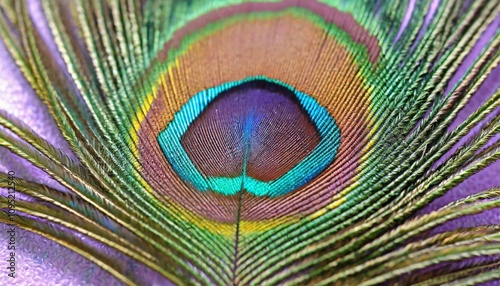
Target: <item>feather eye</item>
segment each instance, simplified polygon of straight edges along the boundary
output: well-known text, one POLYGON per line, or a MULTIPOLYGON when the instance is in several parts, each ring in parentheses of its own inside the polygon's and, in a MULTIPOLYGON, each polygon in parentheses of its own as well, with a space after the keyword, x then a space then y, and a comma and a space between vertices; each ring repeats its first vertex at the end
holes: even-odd
MULTIPOLYGON (((95 263, 128 285, 145 283, 83 238, 89 238, 144 265, 175 284, 232 285, 344 285, 482 283, 498 279, 499 226, 493 224, 438 230, 449 222, 500 207, 497 186, 452 202, 427 213, 422 211, 450 190, 500 158, 499 123, 500 87, 490 90, 490 97, 462 122, 456 120, 487 80, 493 77, 500 60, 499 5, 498 1, 368 1, 306 0, 136 1, 63 1, 53 0, 40 2, 52 37, 45 39, 31 18, 25 1, 0 1, 0 34, 8 51, 37 95, 43 100, 72 153, 63 153, 6 110, 0 110, 0 145, 52 176, 66 191, 21 178, 13 179, 19 192, 33 199, 18 204, 17 226, 52 239, 95 263), (475 59, 467 59, 482 39, 487 41, 475 59)), ((1 198, 2 222, 9 223, 8 200, 1 198)), ((9 175, 0 173, 0 187, 9 187, 9 175)))

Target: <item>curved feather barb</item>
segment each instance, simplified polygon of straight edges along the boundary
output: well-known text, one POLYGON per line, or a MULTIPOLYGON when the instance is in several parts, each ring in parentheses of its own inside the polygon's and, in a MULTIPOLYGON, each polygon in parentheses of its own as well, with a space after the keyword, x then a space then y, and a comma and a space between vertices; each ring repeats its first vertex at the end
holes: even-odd
MULTIPOLYGON (((25 1, 1 1, 0 33, 3 43, 33 89, 47 107, 73 154, 59 150, 6 110, 0 110, 0 144, 53 177, 64 190, 15 177, 18 192, 34 199, 18 203, 17 225, 51 239, 88 258, 126 284, 145 284, 143 278, 127 275, 122 265, 109 257, 82 235, 153 269, 173 284, 232 285, 373 285, 378 284, 471 285, 500 279, 500 226, 492 224, 457 228, 437 228, 451 221, 500 207, 498 186, 460 199, 430 212, 421 211, 434 200, 500 158, 499 118, 500 92, 498 84, 474 113, 461 122, 456 117, 493 73, 500 60, 499 1, 371 1, 301 0, 141 1, 124 0, 60 1, 40 1, 52 36, 45 39, 29 15, 25 1), (465 61, 480 39, 485 43, 476 58, 465 61), (468 69, 458 74, 460 66, 468 69)), ((2 222, 8 223, 7 199, 2 198, 2 222)), ((8 174, 0 174, 0 187, 8 187, 8 174)))

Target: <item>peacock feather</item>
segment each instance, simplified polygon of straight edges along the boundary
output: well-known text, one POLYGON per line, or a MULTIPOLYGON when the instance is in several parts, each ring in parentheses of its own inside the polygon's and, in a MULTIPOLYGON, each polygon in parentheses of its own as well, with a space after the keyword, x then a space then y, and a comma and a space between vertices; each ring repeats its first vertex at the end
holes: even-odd
POLYGON ((435 200, 500 158, 500 93, 497 68, 500 60, 500 1, 496 0, 387 1, 367 0, 174 0, 166 1, 140 0, 39 1, 51 35, 44 35, 24 0, 1 0, 0 34, 6 49, 55 122, 70 151, 59 149, 4 107, 0 111, 0 145, 52 177, 58 184, 45 184, 31 178, 0 173, 0 187, 7 188, 13 184, 26 199, 15 201, 16 216, 9 215, 9 198, 1 197, 0 221, 42 235, 87 258, 127 285, 148 285, 143 278, 127 274, 123 261, 107 254, 109 249, 149 268, 173 284, 224 285, 472 285, 500 280, 500 225, 491 222, 447 228, 450 222, 500 207, 500 187, 488 188, 425 211, 435 200), (472 113, 457 120, 485 83, 493 79, 493 88, 488 89, 485 99, 472 113))

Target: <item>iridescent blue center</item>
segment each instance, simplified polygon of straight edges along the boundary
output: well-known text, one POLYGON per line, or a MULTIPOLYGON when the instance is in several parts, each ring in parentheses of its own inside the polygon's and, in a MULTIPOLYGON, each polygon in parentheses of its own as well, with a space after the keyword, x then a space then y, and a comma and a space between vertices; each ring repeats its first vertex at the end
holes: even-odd
POLYGON ((241 191, 245 191, 257 196, 280 196, 301 188, 325 170, 334 161, 340 142, 340 131, 330 113, 313 98, 277 80, 259 76, 224 84, 204 90, 196 94, 175 114, 174 118, 158 136, 158 141, 167 160, 180 177, 187 183, 200 191, 212 191, 226 195, 234 195, 241 191))

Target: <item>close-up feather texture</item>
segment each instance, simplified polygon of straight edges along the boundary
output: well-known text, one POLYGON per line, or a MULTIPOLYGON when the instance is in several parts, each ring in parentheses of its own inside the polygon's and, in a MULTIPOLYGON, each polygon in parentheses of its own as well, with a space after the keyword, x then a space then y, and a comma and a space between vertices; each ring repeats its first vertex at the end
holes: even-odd
POLYGON ((500 285, 500 15, 500 0, 156 0, 0 0, 0 78, 0 201, 2 285, 500 285))

